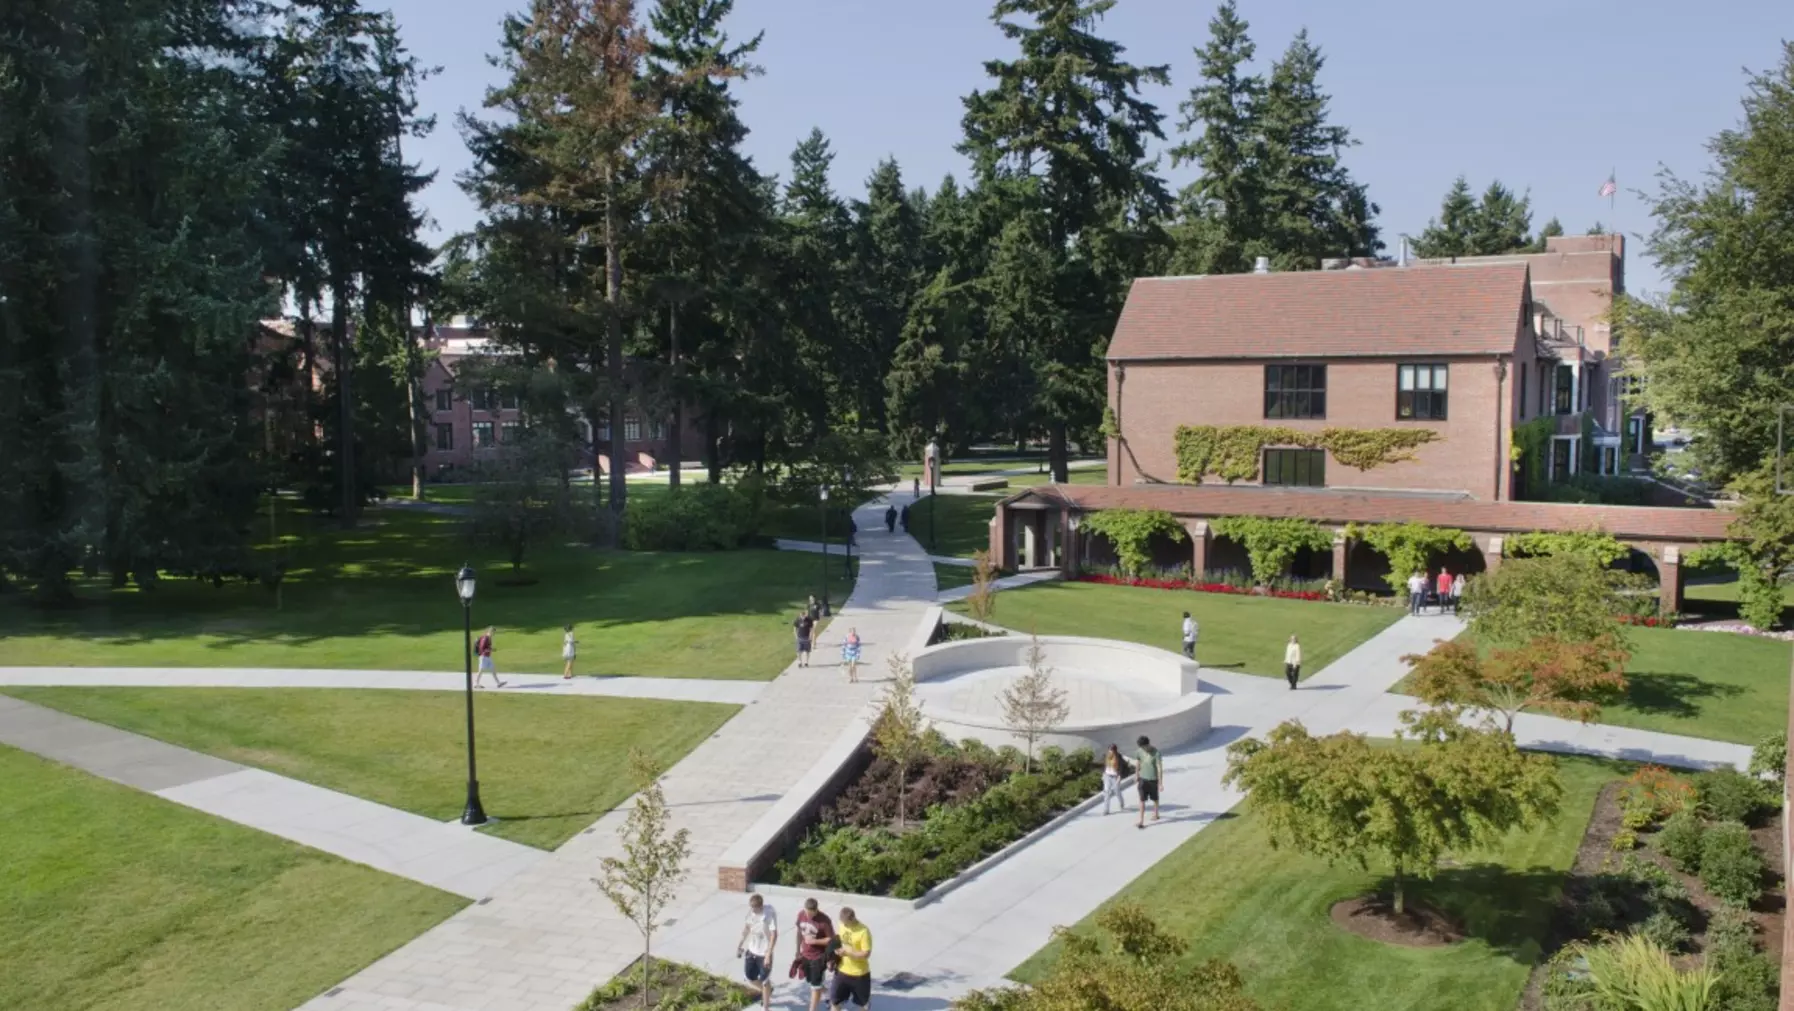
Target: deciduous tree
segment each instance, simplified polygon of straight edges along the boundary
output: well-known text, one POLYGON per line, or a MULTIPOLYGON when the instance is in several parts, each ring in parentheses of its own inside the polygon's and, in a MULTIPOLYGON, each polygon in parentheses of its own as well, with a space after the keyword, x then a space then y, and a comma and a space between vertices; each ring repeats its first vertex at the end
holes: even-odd
POLYGON ((687 872, 685 865, 690 856, 690 830, 671 828, 671 815, 660 779, 661 771, 652 759, 639 751, 631 753, 629 769, 639 785, 635 801, 618 832, 625 856, 601 859, 601 876, 593 879, 598 888, 641 933, 645 945, 641 961, 643 1005, 651 1008, 652 993, 649 986, 653 934, 667 923, 663 918, 687 872))
POLYGON ((1442 642, 1427 653, 1402 657, 1412 668, 1410 685, 1415 695, 1432 704, 1458 703, 1502 715, 1504 730, 1511 734, 1515 717, 1522 711, 1535 710, 1588 723, 1599 715, 1602 705, 1623 695, 1627 684, 1622 670, 1630 655, 1616 635, 1610 633, 1593 640, 1572 642, 1544 637, 1513 648, 1497 649, 1484 656, 1474 646, 1460 642, 1442 642))
POLYGON ((1543 638, 1568 642, 1588 642, 1624 632, 1616 617, 1624 610, 1621 575, 1583 554, 1568 553, 1542 557, 1511 559, 1470 581, 1459 607, 1478 641, 1492 646, 1514 648, 1543 638))
POLYGON ((921 701, 917 698, 913 668, 906 654, 895 653, 886 661, 892 680, 881 695, 879 713, 873 728, 872 742, 874 753, 890 762, 898 768, 898 829, 905 825, 909 767, 921 758, 927 746, 927 727, 921 701))
POLYGON ((1070 712, 1066 690, 1054 681, 1052 668, 1047 665, 1045 652, 1037 636, 1031 636, 1031 643, 1025 657, 1027 672, 1011 680, 1000 696, 1003 719, 1010 730, 1025 741, 1025 771, 1030 771, 1036 743, 1065 721, 1070 712))
POLYGON ((1430 878, 1444 855, 1494 843, 1511 829, 1531 826, 1555 814, 1562 791, 1551 756, 1521 753, 1508 733, 1464 726, 1452 709, 1405 715, 1412 744, 1393 747, 1374 746, 1365 736, 1344 732, 1316 738, 1295 720, 1278 725, 1265 740, 1247 738, 1230 745, 1224 783, 1245 790, 1248 810, 1264 820, 1273 846, 1287 846, 1331 861, 1348 860, 1367 867, 1374 860, 1391 868, 1394 912, 1404 913, 1406 881, 1411 877, 1430 878))

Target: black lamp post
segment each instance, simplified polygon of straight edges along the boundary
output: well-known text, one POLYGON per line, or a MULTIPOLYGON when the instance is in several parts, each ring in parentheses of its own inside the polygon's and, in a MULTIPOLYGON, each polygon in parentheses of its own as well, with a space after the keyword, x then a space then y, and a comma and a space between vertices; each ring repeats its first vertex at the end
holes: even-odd
POLYGON ((464 636, 466 667, 466 710, 468 773, 466 803, 460 820, 463 825, 479 825, 488 822, 479 798, 475 752, 475 732, 473 702, 473 655, 471 631, 471 606, 476 589, 475 571, 465 563, 455 577, 456 590, 463 606, 464 616, 464 636))
POLYGON ((827 560, 829 539, 827 529, 827 506, 829 495, 829 488, 824 484, 819 487, 819 510, 821 518, 822 550, 822 566, 821 570, 822 582, 822 614, 826 617, 831 615, 828 589, 828 565, 827 560))

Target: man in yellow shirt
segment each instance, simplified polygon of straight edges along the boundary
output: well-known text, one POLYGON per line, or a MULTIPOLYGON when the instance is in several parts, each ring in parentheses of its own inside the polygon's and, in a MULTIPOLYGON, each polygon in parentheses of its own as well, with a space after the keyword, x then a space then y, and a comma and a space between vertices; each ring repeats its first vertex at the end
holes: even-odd
POLYGON ((872 936, 869 928, 858 920, 852 908, 842 908, 840 916, 841 924, 838 930, 839 946, 838 950, 839 961, 830 1000, 833 1011, 839 1011, 850 1000, 862 1009, 870 1009, 871 985, 869 960, 872 950, 872 936))

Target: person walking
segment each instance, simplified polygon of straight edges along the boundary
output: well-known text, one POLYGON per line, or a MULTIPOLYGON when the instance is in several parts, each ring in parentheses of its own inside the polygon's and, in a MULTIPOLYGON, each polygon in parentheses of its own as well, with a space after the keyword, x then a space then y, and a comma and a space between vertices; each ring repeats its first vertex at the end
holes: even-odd
POLYGON ((572 679, 577 645, 572 624, 566 624, 564 629, 562 649, 561 653, 564 665, 563 679, 572 679))
POLYGON ((1427 580, 1423 573, 1417 571, 1408 578, 1408 587, 1410 599, 1410 615, 1419 615, 1424 598, 1427 580))
POLYGON ((748 982, 760 990, 764 1011, 770 1011, 772 990, 770 979, 773 954, 778 936, 777 916, 758 893, 749 896, 749 908, 738 943, 736 956, 743 960, 743 971, 748 982))
POLYGON ((1186 658, 1194 660, 1194 652, 1199 630, 1199 625, 1189 612, 1185 611, 1182 615, 1181 637, 1182 641, 1182 651, 1186 658))
POLYGON ((1296 690, 1300 675, 1300 668, 1302 660, 1300 644, 1296 635, 1292 635, 1287 644, 1284 658, 1285 674, 1290 690, 1296 690))
POLYGON ((1135 760, 1140 809, 1137 828, 1144 828, 1146 805, 1150 800, 1153 810, 1152 821, 1160 821, 1160 793, 1163 776, 1162 756, 1158 749, 1151 744, 1148 737, 1140 736, 1137 740, 1138 751, 1135 760))
POLYGON ((907 534, 910 514, 910 506, 906 503, 901 509, 899 519, 902 528, 907 534))
POLYGON ((1436 582, 1436 595, 1440 614, 1444 614, 1450 601, 1453 578, 1448 569, 1442 566, 1436 582))
POLYGON ((801 976, 810 988, 809 1011, 818 1011, 824 991, 831 942, 836 938, 832 923, 826 913, 821 912, 816 899, 807 898, 797 918, 798 952, 790 973, 793 978, 801 976))
POLYGON ((821 607, 816 597, 813 594, 809 596, 805 611, 809 618, 813 625, 821 619, 821 607))
POLYGON ((848 546, 849 552, 857 546, 857 522, 849 516, 848 531, 848 546))
POLYGON ((856 628, 850 628, 849 634, 843 642, 842 653, 842 661, 847 671, 849 683, 857 683, 857 669, 860 661, 861 641, 856 628))
POLYGON ((809 612, 802 612, 793 623, 796 641, 797 664, 801 667, 808 667, 811 653, 811 640, 816 623, 809 612))
POLYGON ((839 930, 839 960, 830 999, 831 1008, 838 1011, 850 1000, 861 1009, 869 1009, 871 998, 870 960, 873 946, 871 931, 859 920, 851 907, 844 907, 840 912, 841 926, 839 930))
POLYGON ((1458 573, 1452 583, 1450 596, 1451 600, 1451 606, 1453 614, 1457 614, 1467 582, 1466 577, 1463 573, 1458 573))
POLYGON ((493 644, 494 628, 489 626, 473 645, 478 661, 477 671, 473 687, 483 687, 483 678, 490 673, 497 686, 502 688, 505 684, 496 673, 493 655, 493 644))
POLYGON ((894 506, 888 505, 884 514, 884 518, 887 528, 887 533, 894 533, 897 520, 897 512, 894 506))
POLYGON ((1105 817, 1110 813, 1111 799, 1119 804, 1121 811, 1126 812, 1125 795, 1121 793, 1120 782, 1132 771, 1125 757, 1121 755, 1118 746, 1112 743, 1105 754, 1102 776, 1102 785, 1105 817))

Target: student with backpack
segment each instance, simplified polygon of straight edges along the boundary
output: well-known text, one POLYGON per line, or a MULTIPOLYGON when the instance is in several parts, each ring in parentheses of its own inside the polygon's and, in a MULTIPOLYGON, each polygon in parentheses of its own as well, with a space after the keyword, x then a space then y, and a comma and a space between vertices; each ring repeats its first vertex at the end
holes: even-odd
POLYGON ((483 687, 483 679, 487 674, 491 674, 498 687, 502 688, 505 684, 496 673, 493 655, 493 627, 488 627, 474 644, 474 651, 478 660, 477 672, 474 681, 474 688, 483 687))

